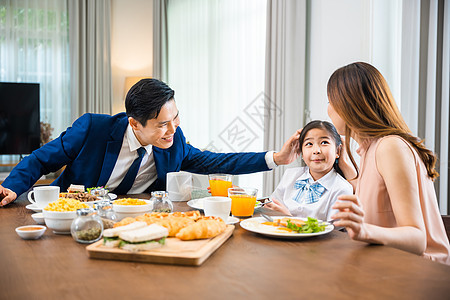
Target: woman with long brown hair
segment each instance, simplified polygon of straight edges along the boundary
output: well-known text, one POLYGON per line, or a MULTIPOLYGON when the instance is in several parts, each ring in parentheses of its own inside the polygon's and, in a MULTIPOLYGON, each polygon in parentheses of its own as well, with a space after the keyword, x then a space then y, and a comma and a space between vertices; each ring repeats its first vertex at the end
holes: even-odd
POLYGON ((328 113, 338 132, 346 137, 345 146, 350 162, 340 159, 340 166, 346 177, 354 185, 355 195, 340 196, 334 207, 340 211, 331 218, 336 219, 335 226, 344 226, 352 239, 370 243, 387 245, 423 256, 450 265, 450 248, 438 207, 433 181, 438 175, 435 169, 436 156, 424 146, 423 141, 412 134, 399 112, 385 79, 377 69, 366 63, 358 62, 342 67, 334 72, 328 82, 327 91, 329 100, 328 113), (349 150, 350 136, 360 145, 356 152, 361 156, 359 169, 349 150))

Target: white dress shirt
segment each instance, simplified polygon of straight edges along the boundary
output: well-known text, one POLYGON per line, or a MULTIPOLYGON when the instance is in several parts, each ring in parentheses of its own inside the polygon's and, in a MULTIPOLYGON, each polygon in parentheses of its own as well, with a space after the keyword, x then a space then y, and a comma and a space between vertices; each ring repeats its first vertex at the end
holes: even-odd
MULTIPOLYGON (((142 146, 136 137, 129 123, 125 132, 120 152, 112 173, 106 185, 109 190, 113 191, 121 182, 133 162, 138 156, 137 150, 142 146)), ((144 147, 146 151, 142 159, 138 173, 134 182, 127 194, 136 194, 143 193, 157 178, 157 173, 151 144, 144 147)))
POLYGON ((293 200, 299 191, 299 189, 294 189, 294 185, 297 180, 308 179, 310 184, 315 182, 309 172, 309 167, 298 167, 288 169, 285 171, 281 180, 271 197, 283 203, 289 210, 293 216, 306 218, 307 217, 311 217, 325 221, 330 220, 330 217, 338 211, 331 208, 336 201, 339 195, 348 195, 353 194, 353 188, 350 183, 346 180, 333 169, 321 178, 316 181, 326 188, 325 191, 317 202, 308 204, 302 198, 300 202, 293 200))

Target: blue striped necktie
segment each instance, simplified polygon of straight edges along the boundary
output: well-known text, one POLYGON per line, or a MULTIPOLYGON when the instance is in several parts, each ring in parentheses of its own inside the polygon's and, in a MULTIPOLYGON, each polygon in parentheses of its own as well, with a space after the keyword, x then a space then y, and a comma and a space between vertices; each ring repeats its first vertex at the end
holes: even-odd
POLYGON ((136 177, 143 157, 146 151, 144 147, 139 147, 141 148, 137 149, 138 156, 133 162, 125 176, 122 181, 119 185, 114 191, 116 194, 123 195, 128 193, 134 182, 136 177))
POLYGON ((318 202, 323 193, 325 192, 326 188, 320 184, 321 183, 316 182, 312 184, 309 184, 309 179, 304 179, 302 180, 297 180, 294 184, 294 188, 299 190, 295 197, 292 199, 296 201, 297 202, 301 202, 303 198, 304 200, 305 198, 305 203, 310 204, 317 202, 318 202))

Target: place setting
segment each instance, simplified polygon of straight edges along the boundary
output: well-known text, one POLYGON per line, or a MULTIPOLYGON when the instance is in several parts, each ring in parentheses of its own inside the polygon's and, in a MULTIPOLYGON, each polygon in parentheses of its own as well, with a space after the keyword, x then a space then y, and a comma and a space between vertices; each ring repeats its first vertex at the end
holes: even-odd
POLYGON ((247 218, 252 216, 255 210, 260 208, 266 204, 272 202, 268 197, 256 198, 258 190, 251 188, 241 188, 232 185, 232 175, 228 174, 209 174, 208 176, 211 196, 194 199, 187 201, 187 205, 190 207, 204 212, 205 216, 211 215, 220 217, 228 224, 234 224, 240 222, 241 218, 247 218))
POLYGON ((42 213, 43 208, 50 203, 55 201, 59 199, 60 188, 57 186, 38 186, 33 188, 33 190, 28 193, 27 197, 30 203, 26 207, 26 208, 33 211, 37 213, 42 213))

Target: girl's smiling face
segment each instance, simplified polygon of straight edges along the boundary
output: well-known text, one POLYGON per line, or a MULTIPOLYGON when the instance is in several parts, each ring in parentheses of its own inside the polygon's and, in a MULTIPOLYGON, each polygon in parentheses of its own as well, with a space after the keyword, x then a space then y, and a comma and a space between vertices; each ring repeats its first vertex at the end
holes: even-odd
POLYGON ((335 161, 339 156, 335 141, 325 129, 319 128, 313 128, 307 132, 302 144, 302 156, 304 161, 310 170, 310 173, 314 180, 318 180, 329 172, 333 167, 335 161))

